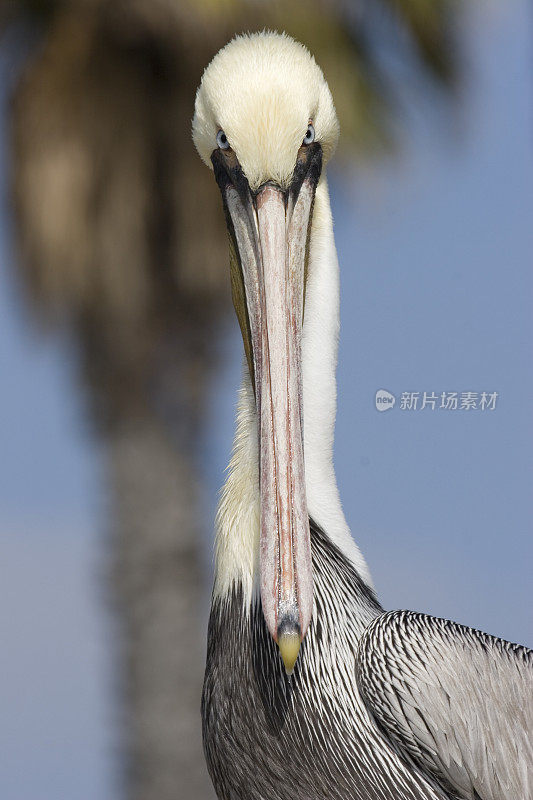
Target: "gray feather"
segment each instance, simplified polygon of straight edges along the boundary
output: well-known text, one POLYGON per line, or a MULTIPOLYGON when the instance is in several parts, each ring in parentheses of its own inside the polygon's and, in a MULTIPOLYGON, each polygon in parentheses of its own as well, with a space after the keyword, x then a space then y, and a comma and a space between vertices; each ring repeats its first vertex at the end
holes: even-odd
POLYGON ((531 800, 533 796, 533 651, 443 619, 404 611, 382 614, 368 626, 359 643, 356 673, 359 690, 369 712, 385 737, 404 758, 432 776, 444 790, 466 800, 531 800))

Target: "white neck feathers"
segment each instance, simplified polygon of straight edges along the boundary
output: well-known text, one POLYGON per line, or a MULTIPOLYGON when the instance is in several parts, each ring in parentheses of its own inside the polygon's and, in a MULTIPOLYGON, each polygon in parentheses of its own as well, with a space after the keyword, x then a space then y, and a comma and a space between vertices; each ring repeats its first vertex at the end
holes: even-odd
MULTIPOLYGON (((312 223, 302 345, 303 406, 304 420, 304 448, 307 500, 309 515, 352 562, 363 580, 372 586, 368 568, 350 533, 342 511, 333 466, 333 446, 336 405, 336 371, 339 323, 339 276, 327 182, 324 176, 317 187, 312 223)), ((245 363, 237 411, 237 422, 232 455, 228 469, 228 477, 222 491, 217 517, 214 595, 224 596, 237 583, 241 583, 246 605, 257 587, 260 513, 257 421, 254 396, 247 367, 245 363)))

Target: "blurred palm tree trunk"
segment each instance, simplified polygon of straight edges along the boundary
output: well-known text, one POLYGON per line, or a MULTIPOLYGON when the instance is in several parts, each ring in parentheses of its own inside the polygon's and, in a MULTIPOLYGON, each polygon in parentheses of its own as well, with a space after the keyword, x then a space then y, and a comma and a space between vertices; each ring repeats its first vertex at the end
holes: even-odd
POLYGON ((140 424, 113 430, 108 439, 111 479, 114 490, 115 513, 114 555, 120 614, 125 635, 123 658, 127 676, 125 715, 126 784, 129 798, 202 798, 211 796, 202 756, 198 703, 204 653, 202 620, 199 611, 202 601, 203 575, 197 551, 201 529, 196 517, 198 486, 187 455, 168 444, 166 433, 155 420, 146 419, 140 424))

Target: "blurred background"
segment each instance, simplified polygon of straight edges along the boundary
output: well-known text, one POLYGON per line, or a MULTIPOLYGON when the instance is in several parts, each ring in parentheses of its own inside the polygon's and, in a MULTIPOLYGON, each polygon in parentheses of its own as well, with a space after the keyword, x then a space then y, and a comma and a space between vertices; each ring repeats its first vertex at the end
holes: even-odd
POLYGON ((533 437, 532 300, 533 207, 531 10, 525 0, 417 0, 308 0, 289 4, 235 0, 10 0, 0 9, 0 443, 0 667, 0 790, 5 800, 156 800, 213 798, 201 751, 199 707, 209 603, 213 515, 230 450, 242 344, 229 304, 226 244, 218 188, 194 151, 189 135, 195 91, 207 62, 235 32, 271 28, 288 31, 315 52, 333 91, 342 126, 341 149, 329 173, 341 271, 341 330, 336 465, 346 516, 369 564, 383 605, 429 611, 532 646, 531 606, 533 437), (402 392, 498 392, 495 410, 401 410, 402 392), (383 387, 399 398, 393 410, 377 414, 373 397, 383 387))

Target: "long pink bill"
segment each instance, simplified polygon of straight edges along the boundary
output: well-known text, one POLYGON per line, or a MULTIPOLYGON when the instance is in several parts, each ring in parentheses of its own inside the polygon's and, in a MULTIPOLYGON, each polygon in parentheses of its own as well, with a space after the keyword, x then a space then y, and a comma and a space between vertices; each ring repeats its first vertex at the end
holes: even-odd
POLYGON ((260 578, 263 613, 270 632, 278 644, 287 672, 291 674, 312 615, 313 585, 309 526, 304 474, 301 345, 304 302, 304 280, 309 221, 314 199, 314 185, 304 180, 295 203, 288 202, 280 187, 267 183, 248 206, 235 189, 229 188, 225 195, 239 253, 246 299, 253 357, 254 379, 259 425, 261 519, 260 542, 260 578))

